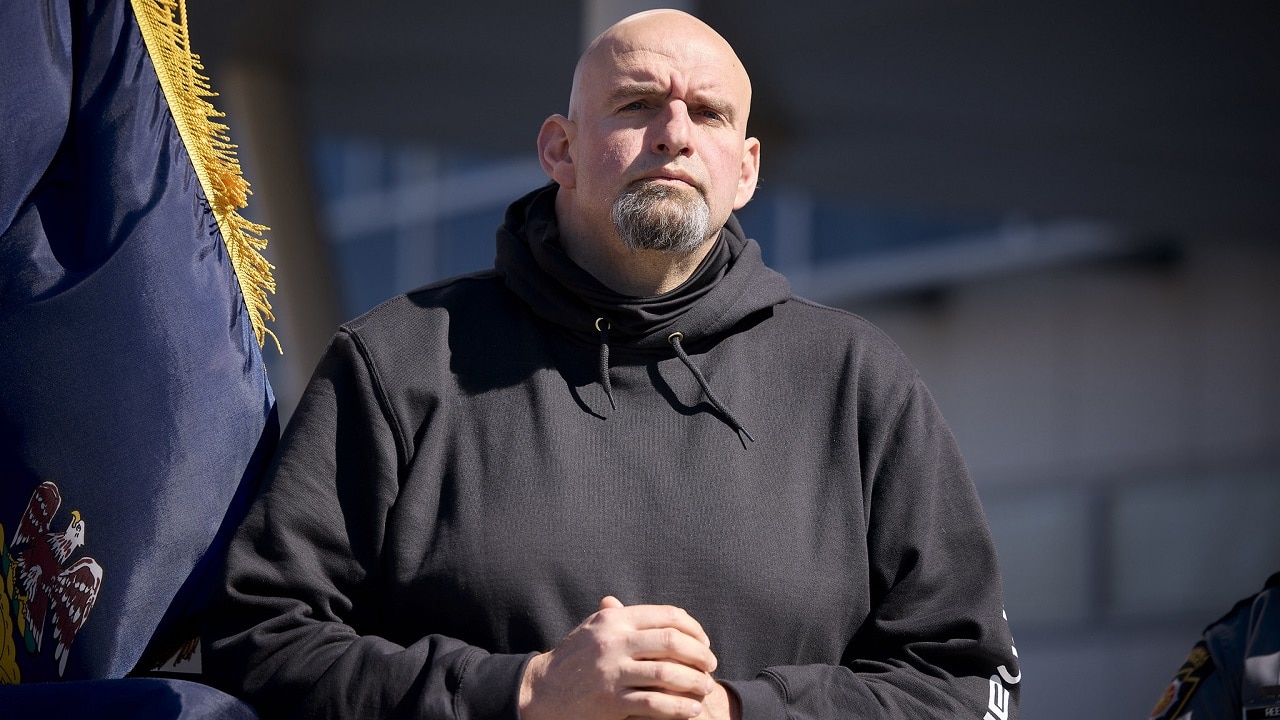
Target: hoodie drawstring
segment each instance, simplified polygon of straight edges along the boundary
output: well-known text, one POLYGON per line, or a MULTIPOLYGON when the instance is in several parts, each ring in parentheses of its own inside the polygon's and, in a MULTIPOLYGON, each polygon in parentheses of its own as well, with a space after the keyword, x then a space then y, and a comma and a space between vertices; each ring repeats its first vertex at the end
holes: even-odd
MULTIPOLYGON (((683 334, 679 332, 672 332, 667 339, 679 358, 695 378, 704 394, 711 404, 737 433, 751 442, 755 442, 754 438, 732 412, 715 395, 705 377, 693 362, 681 345, 683 334)), ((600 336, 599 369, 599 378, 612 409, 617 409, 612 390, 609 360, 609 332, 611 325, 603 316, 595 320, 595 327, 600 336)), ((744 448, 747 441, 743 441, 744 448)))
POLYGON ((601 341, 600 345, 599 366, 600 381, 606 393, 612 409, 617 410, 613 395, 609 371, 609 339, 608 332, 611 326, 604 317, 596 318, 595 326, 600 335, 601 341))
MULTIPOLYGON (((724 405, 719 400, 712 391, 706 378, 693 363, 682 347, 681 342, 684 336, 679 332, 673 332, 667 338, 677 355, 694 376, 708 400, 729 422, 732 428, 753 443, 754 439, 732 412, 724 405)), ((743 445, 747 446, 744 440, 743 445)))

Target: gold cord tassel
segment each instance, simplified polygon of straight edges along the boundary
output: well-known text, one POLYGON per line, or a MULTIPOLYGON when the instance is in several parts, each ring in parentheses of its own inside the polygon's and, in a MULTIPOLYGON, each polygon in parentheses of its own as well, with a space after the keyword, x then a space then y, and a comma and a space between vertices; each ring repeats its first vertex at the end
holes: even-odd
POLYGON ((223 237, 259 346, 264 345, 266 336, 270 335, 281 352, 279 340, 264 324, 274 318, 267 295, 276 291, 271 266, 261 254, 267 243, 262 233, 269 228, 247 221, 237 210, 246 207, 249 185, 243 176, 225 125, 214 119, 225 117, 206 99, 217 95, 211 89, 198 56, 191 52, 187 26, 185 0, 131 0, 142 35, 174 120, 223 237))

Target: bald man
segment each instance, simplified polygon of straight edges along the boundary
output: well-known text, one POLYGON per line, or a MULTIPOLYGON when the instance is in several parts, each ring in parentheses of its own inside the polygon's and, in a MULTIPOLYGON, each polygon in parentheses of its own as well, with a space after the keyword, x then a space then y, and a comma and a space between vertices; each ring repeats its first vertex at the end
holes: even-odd
POLYGON ((1000 575, 985 519, 950 432, 916 373, 890 340, 860 318, 795 297, 731 214, 750 200, 757 182, 761 144, 746 134, 752 86, 730 44, 702 22, 681 12, 657 11, 629 17, 594 40, 577 65, 568 116, 552 115, 538 133, 538 155, 552 182, 512 204, 498 233, 495 269, 437 283, 396 298, 338 329, 284 435, 275 465, 229 553, 223 596, 208 634, 207 671, 270 717, 489 718, 540 720, 867 718, 1007 720, 1016 716, 1020 672, 1002 607, 1000 575))

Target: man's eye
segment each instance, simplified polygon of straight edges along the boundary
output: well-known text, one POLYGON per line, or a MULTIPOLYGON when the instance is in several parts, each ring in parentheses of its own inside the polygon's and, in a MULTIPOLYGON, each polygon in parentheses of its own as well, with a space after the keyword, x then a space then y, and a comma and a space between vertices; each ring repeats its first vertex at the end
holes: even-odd
POLYGON ((645 105, 643 101, 634 101, 622 107, 623 111, 641 110, 645 108, 645 105))

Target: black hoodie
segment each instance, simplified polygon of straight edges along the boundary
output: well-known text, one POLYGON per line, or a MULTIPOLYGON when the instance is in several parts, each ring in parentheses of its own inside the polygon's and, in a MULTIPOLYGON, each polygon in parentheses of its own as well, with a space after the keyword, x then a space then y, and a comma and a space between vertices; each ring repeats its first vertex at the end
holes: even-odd
POLYGON ((513 204, 499 233, 495 270, 456 278, 395 298, 340 329, 321 362, 284 436, 275 466, 230 551, 225 585, 206 658, 207 671, 269 716, 368 718, 517 718, 516 695, 527 658, 553 647, 609 594, 628 604, 674 604, 687 610, 707 631, 720 664, 715 675, 739 696, 745 720, 784 718, 1016 718, 1019 671, 1002 608, 1000 576, 984 516, 949 431, 917 375, 893 343, 859 317, 795 298, 732 218, 705 262, 683 286, 656 299, 618 296, 572 263, 559 245, 551 185, 513 204))

